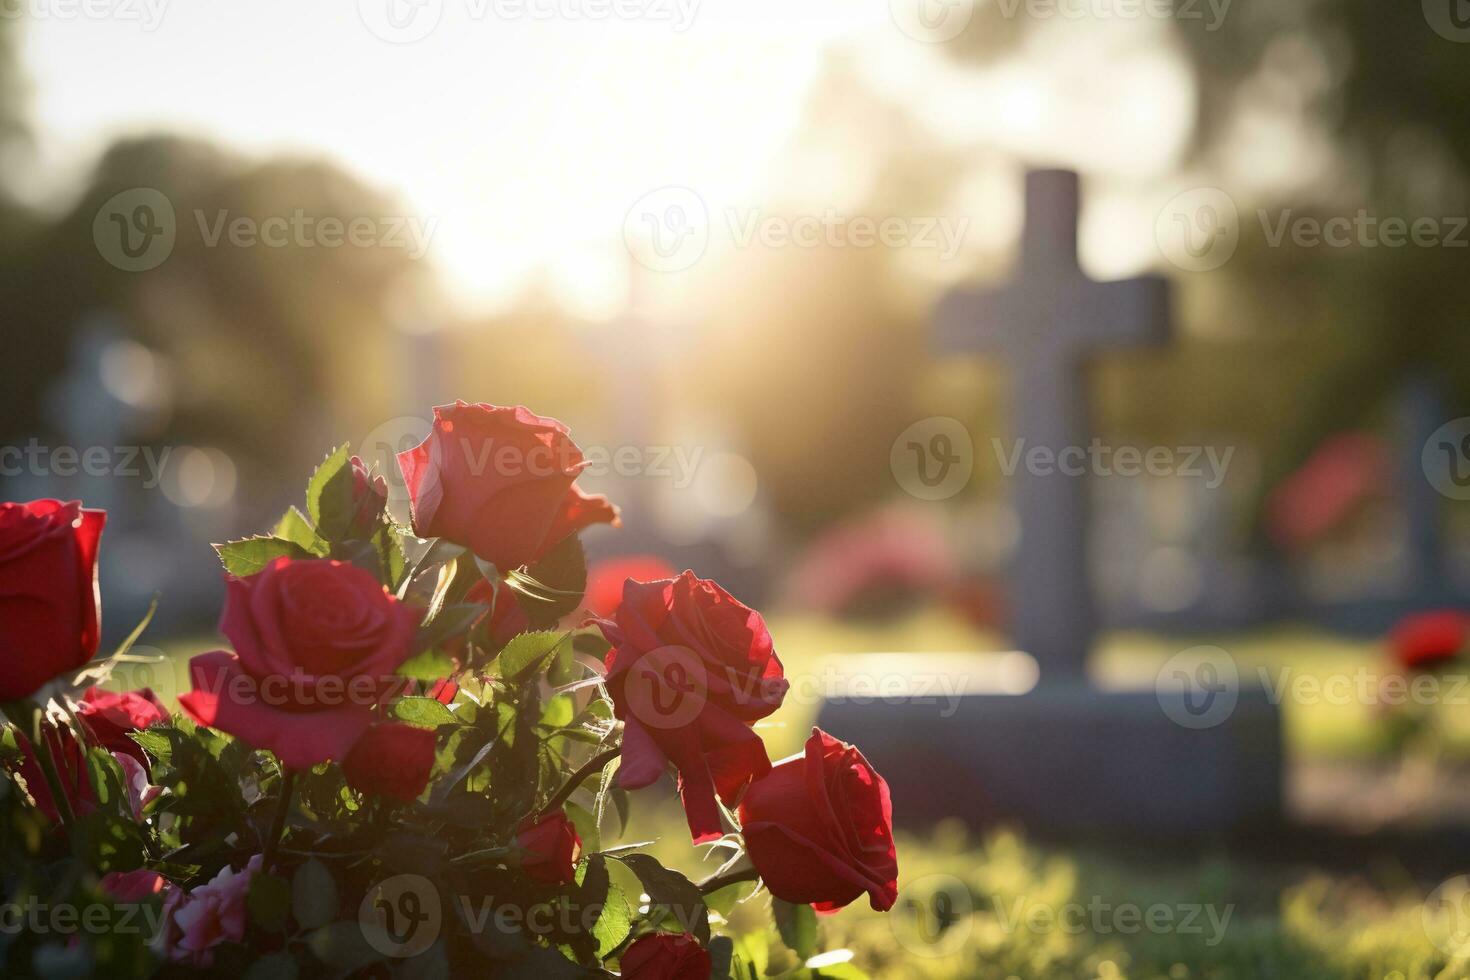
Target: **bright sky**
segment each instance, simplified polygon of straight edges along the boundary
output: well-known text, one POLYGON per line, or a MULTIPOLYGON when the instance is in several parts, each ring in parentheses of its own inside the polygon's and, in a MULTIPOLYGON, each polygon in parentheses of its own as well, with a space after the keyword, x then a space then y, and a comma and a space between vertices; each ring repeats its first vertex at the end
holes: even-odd
MULTIPOLYGON (((89 0, 114 16, 62 18, 82 0, 6 0, 29 11, 21 54, 32 87, 29 115, 39 138, 40 165, 29 186, 37 198, 65 203, 110 140, 131 133, 164 130, 205 136, 247 153, 300 152, 329 157, 402 201, 409 216, 436 222, 428 251, 459 300, 486 307, 507 300, 540 270, 580 287, 621 276, 623 221, 640 197, 667 184, 695 187, 713 209, 721 202, 758 203, 779 177, 778 160, 800 125, 810 88, 828 55, 840 45, 858 49, 895 94, 912 88, 921 117, 967 141, 1008 135, 1046 147, 1045 134, 1078 132, 1049 109, 1056 93, 1035 79, 1008 79, 989 88, 933 87, 934 73, 953 73, 928 45, 897 29, 891 7, 924 0, 252 0, 89 0), (586 4, 646 11, 644 19, 535 18, 517 11, 581 11, 586 4)), ((1097 101, 1080 118, 1110 121, 1108 96, 1120 91, 1137 136, 1125 144, 1164 158, 1182 135, 1190 90, 1156 57, 1133 70, 1114 70, 1081 86, 1097 101)), ((1064 54, 1072 65, 1099 47, 1092 43, 1064 54)))

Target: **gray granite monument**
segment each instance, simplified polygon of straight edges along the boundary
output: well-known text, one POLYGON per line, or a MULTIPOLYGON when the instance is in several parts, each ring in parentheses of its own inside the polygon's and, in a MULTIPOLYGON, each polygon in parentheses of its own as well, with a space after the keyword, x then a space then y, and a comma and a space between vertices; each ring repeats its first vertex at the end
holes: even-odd
MULTIPOLYGON (((817 724, 860 745, 892 787, 896 820, 913 825, 956 816, 978 826, 1010 821, 1044 834, 1189 838, 1225 834, 1272 824, 1281 814, 1280 713, 1261 690, 1240 684, 1241 674, 1226 650, 1181 651, 1144 690, 1102 690, 1089 683, 1086 665, 1096 631, 1087 555, 1088 477, 1026 467, 1023 462, 1009 479, 1022 534, 1010 579, 1013 644, 1036 660, 1040 679, 1027 693, 985 693, 958 657, 949 677, 932 677, 934 658, 916 658, 912 677, 883 678, 885 694, 907 682, 906 692, 878 700, 830 692, 817 724)), ((1087 367, 1094 356, 1114 348, 1163 345, 1170 333, 1168 284, 1157 276, 1104 284, 1090 280, 1077 265, 1078 178, 1073 172, 1041 171, 1027 175, 1020 278, 995 293, 953 292, 942 301, 935 317, 940 353, 994 353, 1005 357, 1013 378, 1012 439, 1057 453, 1090 443, 1087 367)), ((867 673, 859 656, 845 659, 853 677, 867 673)), ((871 663, 875 671, 894 673, 892 657, 871 663)))

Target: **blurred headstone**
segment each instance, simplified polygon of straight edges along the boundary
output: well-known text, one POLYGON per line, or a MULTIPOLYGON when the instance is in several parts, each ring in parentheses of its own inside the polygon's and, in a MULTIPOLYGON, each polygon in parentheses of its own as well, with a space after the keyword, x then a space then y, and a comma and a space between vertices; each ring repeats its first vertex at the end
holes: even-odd
POLYGON ((620 508, 622 527, 614 532, 589 534, 584 538, 590 556, 597 559, 636 554, 658 556, 679 569, 693 568, 703 577, 716 579, 743 601, 759 603, 770 580, 760 548, 766 514, 757 495, 744 507, 723 508, 728 472, 744 461, 707 428, 694 439, 680 438, 663 422, 672 416, 660 402, 667 390, 666 371, 670 349, 689 333, 654 310, 649 271, 630 262, 629 297, 624 313, 611 322, 597 326, 589 339, 597 357, 608 365, 603 373, 609 384, 611 426, 602 445, 583 447, 590 454, 594 452, 607 471, 586 481, 588 488, 607 494, 620 508))
MULTIPOLYGON (((1162 672, 1153 690, 1105 691, 1089 685, 1086 669, 1095 626, 1087 557, 1089 486, 1086 477, 1021 466, 1015 471, 1014 499, 1021 527, 1012 587, 1013 641, 1039 665, 1039 683, 1027 693, 965 693, 946 699, 944 689, 972 691, 962 657, 946 674, 927 668, 852 658, 857 675, 873 672, 877 690, 890 690, 894 674, 914 690, 877 699, 829 695, 818 724, 840 737, 855 740, 891 785, 898 820, 920 824, 957 815, 978 825, 1015 820, 1037 831, 1080 835, 1190 838, 1238 831, 1277 820, 1281 811, 1280 714, 1260 690, 1241 690, 1228 665, 1190 662, 1162 672), (928 694, 913 686, 927 680, 928 694)), ((1097 284, 1077 266, 1078 177, 1071 172, 1043 171, 1027 175, 1020 280, 996 293, 954 292, 941 303, 935 321, 942 352, 994 352, 1006 356, 1013 378, 1013 439, 1027 448, 1082 451, 1090 440, 1087 366, 1092 356, 1110 349, 1164 343, 1169 332, 1167 283, 1157 277, 1097 284)))

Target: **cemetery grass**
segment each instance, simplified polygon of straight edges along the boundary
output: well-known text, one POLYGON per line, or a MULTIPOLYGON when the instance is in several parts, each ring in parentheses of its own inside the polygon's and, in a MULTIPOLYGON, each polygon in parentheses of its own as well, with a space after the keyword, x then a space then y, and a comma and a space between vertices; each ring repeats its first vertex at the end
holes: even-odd
MULTIPOLYGON (((901 903, 894 913, 876 914, 861 901, 835 915, 820 917, 821 950, 850 950, 852 966, 873 977, 997 980, 1246 980, 1251 977, 1290 980, 1447 980, 1470 977, 1470 952, 1453 957, 1432 943, 1424 921, 1455 913, 1425 905, 1430 885, 1391 865, 1337 870, 1265 865, 1210 852, 1136 855, 1047 846, 1003 830, 972 838, 957 823, 921 837, 899 835, 901 903), (946 930, 926 913, 938 888, 960 900, 946 930), (1150 909, 1175 925, 1162 929, 1136 925, 1150 909)), ((1290 661, 1292 676, 1324 678, 1360 670, 1381 671, 1387 660, 1378 645, 1297 629, 1283 629, 1240 638, 1110 636, 1097 657, 1097 674, 1105 683, 1146 684, 1169 655, 1194 644, 1213 643, 1231 651, 1245 677, 1290 661)), ((823 657, 841 653, 907 650, 959 653, 1003 648, 999 637, 979 633, 942 613, 926 613, 888 624, 839 623, 807 617, 770 617, 770 624, 789 673, 817 669, 823 657)), ((1385 751, 1367 707, 1284 701, 1289 750, 1300 757, 1371 759, 1385 751)), ((691 848, 673 794, 634 793, 629 828, 604 827, 602 845, 657 838, 650 852, 696 879, 712 872, 720 859, 691 848)), ((743 935, 743 948, 764 950, 771 974, 801 965, 772 929, 768 895, 716 895, 727 933, 743 935)), ((204 637, 163 644, 164 662, 146 671, 131 666, 107 686, 120 688, 148 682, 169 703, 186 677, 187 657, 219 644, 204 637)), ((787 704, 762 731, 775 759, 800 749, 817 705, 787 704)), ((1456 754, 1470 758, 1470 726, 1456 726, 1456 754)), ((839 965, 810 974, 841 980, 861 975, 839 965)))

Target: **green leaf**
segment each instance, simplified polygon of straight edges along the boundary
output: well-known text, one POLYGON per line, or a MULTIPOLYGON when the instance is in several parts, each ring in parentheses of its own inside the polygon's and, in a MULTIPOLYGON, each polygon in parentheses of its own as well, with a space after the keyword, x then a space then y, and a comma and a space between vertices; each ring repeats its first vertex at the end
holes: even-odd
POLYGON ((293 542, 309 552, 318 556, 326 556, 330 550, 328 542, 321 538, 305 517, 296 507, 291 506, 280 519, 272 532, 272 536, 293 542))
POLYGON ((213 545, 228 573, 238 577, 243 577, 257 573, 279 557, 308 558, 315 556, 292 541, 272 536, 256 536, 213 545))
POLYGON ((501 652, 497 662, 501 676, 509 681, 516 682, 541 668, 562 645, 567 644, 570 634, 553 631, 539 631, 519 634, 512 639, 501 652))
POLYGON ((638 878, 649 897, 651 905, 664 907, 683 930, 691 934, 702 944, 707 944, 710 938, 709 911, 698 886, 681 873, 664 867, 652 856, 640 853, 630 853, 617 856, 638 878))
POLYGON ((362 926, 356 921, 338 921, 318 929, 307 938, 307 945, 314 956, 332 969, 333 973, 339 975, 351 973, 382 959, 381 954, 370 945, 363 932, 362 926))
POLYGON ((391 526, 384 524, 375 531, 371 543, 378 556, 381 573, 380 577, 391 591, 396 593, 405 576, 407 565, 400 538, 391 526))
POLYGON ((456 724, 457 720, 453 712, 446 706, 435 699, 426 697, 404 697, 394 704, 393 713, 397 720, 427 728, 436 728, 442 725, 456 724))
POLYGON ((302 928, 311 929, 326 925, 336 917, 338 902, 338 893, 336 883, 326 866, 314 858, 303 863, 293 877, 291 889, 291 909, 298 923, 302 928))
POLYGON ((452 657, 440 649, 428 649, 408 659, 395 671, 398 675, 421 681, 435 681, 449 676, 454 673, 455 665, 452 657))
POLYGON ((247 905, 252 921, 268 932, 278 932, 283 931, 291 905, 291 885, 283 878, 273 874, 258 873, 252 877, 247 896, 247 905))
POLYGON ((598 941, 597 956, 602 959, 623 942, 631 930, 633 916, 632 911, 621 889, 615 884, 610 884, 596 923, 593 928, 593 935, 598 941))
POLYGON ((810 905, 789 903, 777 898, 772 899, 772 913, 782 940, 803 962, 817 953, 817 924, 815 912, 810 905))
POLYGON ((507 576, 507 584, 527 598, 522 604, 534 629, 551 626, 580 605, 586 588, 587 567, 585 553, 578 536, 573 534, 559 542, 538 562, 523 573, 514 572, 507 576))
POLYGON ((125 788, 125 777, 117 760, 107 749, 94 747, 88 750, 86 758, 89 778, 98 805, 120 816, 130 816, 128 798, 125 788))
POLYGON ((345 444, 336 449, 317 467, 308 484, 306 494, 308 516, 319 534, 328 541, 334 542, 343 539, 350 528, 354 514, 353 476, 350 461, 349 447, 345 444))

